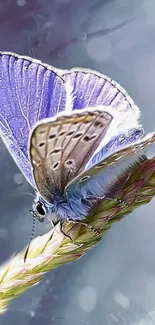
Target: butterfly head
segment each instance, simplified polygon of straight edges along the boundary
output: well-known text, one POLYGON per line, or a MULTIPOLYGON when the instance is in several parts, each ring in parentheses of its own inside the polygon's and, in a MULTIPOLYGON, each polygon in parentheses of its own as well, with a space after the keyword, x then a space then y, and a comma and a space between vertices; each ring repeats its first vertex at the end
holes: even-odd
POLYGON ((47 219, 51 222, 54 227, 59 221, 58 215, 56 214, 52 208, 52 205, 49 206, 42 198, 37 195, 34 201, 31 212, 32 216, 37 219, 41 222, 42 222, 46 219, 47 219))

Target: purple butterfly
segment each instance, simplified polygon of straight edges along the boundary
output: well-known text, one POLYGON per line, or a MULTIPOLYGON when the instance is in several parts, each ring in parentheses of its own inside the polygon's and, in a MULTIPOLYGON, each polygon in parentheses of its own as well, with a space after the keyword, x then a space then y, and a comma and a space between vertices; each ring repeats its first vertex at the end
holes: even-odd
POLYGON ((143 128, 139 123, 139 109, 125 91, 117 83, 105 76, 94 71, 82 69, 75 69, 68 71, 57 70, 52 67, 33 59, 9 53, 0 53, 0 132, 3 140, 18 166, 36 192, 36 197, 33 204, 33 216, 42 221, 47 217, 54 224, 60 221, 61 230, 64 221, 85 222, 87 217, 101 200, 107 197, 108 189, 130 164, 141 159, 147 148, 155 139, 155 133, 144 134, 143 128))

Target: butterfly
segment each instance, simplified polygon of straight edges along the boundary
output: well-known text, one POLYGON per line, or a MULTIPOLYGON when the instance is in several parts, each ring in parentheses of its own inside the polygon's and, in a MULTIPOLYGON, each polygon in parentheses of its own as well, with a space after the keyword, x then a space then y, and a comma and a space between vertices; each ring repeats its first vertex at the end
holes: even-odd
MULTIPOLYGON (((4 142, 21 171, 34 189, 36 195, 32 207, 32 215, 42 222, 46 217, 54 225, 59 222, 61 231, 67 236, 63 231, 63 223, 71 221, 78 222, 88 225, 87 218, 102 200, 107 199, 112 185, 132 163, 139 161, 145 154, 146 149, 155 141, 155 132, 145 134, 139 121, 140 113, 139 109, 121 86, 108 77, 94 71, 83 69, 74 69, 67 71, 56 69, 37 60, 11 53, 0 52, 0 134, 4 142)), ((111 198, 118 201, 120 198, 111 198)))

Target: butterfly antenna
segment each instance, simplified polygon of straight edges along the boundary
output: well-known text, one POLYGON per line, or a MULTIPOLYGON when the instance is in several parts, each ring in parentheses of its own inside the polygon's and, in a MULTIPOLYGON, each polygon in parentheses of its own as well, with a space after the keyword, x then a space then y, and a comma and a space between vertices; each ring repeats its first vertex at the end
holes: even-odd
POLYGON ((33 216, 33 221, 32 228, 31 237, 27 248, 24 255, 24 264, 26 262, 26 258, 27 258, 30 246, 32 240, 34 235, 35 227, 35 216, 33 216))
POLYGON ((32 41, 27 31, 25 29, 24 32, 28 40, 29 44, 29 53, 33 59, 35 57, 34 53, 34 49, 33 46, 32 41))
POLYGON ((35 197, 35 195, 29 192, 22 192, 20 193, 17 192, 13 193, 8 193, 0 196, 0 199, 6 199, 10 197, 17 197, 23 195, 29 195, 33 197, 34 199, 35 197))

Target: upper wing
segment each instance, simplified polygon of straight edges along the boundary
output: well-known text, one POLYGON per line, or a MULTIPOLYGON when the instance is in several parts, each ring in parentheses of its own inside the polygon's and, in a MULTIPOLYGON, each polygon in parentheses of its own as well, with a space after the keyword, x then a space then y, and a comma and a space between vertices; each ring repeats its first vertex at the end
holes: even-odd
POLYGON ((109 113, 105 112, 103 107, 101 106, 94 109, 90 108, 78 111, 74 111, 71 115, 65 116, 58 116, 54 119, 47 119, 34 128, 30 140, 30 157, 33 168, 33 172, 36 184, 40 193, 47 201, 51 201, 54 196, 62 193, 66 185, 84 169, 94 151, 104 137, 113 118, 109 113))
MULTIPOLYGON (((89 168, 94 164, 93 162, 95 159, 96 163, 105 158, 105 152, 103 149, 106 145, 113 138, 125 133, 133 128, 137 132, 143 133, 143 131, 139 121, 140 117, 140 111, 139 109, 126 91, 115 81, 105 75, 95 71, 88 69, 78 68, 74 68, 69 71, 65 71, 61 73, 66 82, 66 85, 69 85, 68 89, 68 93, 71 93, 71 88, 73 89, 75 97, 73 101, 70 100, 70 108, 72 102, 72 110, 77 109, 79 110, 85 107, 91 107, 99 105, 107 106, 107 112, 111 114, 111 110, 113 110, 112 115, 114 118, 115 123, 113 128, 109 128, 105 138, 101 141, 88 164, 89 168), (119 112, 119 118, 116 117, 119 112)), ((117 146, 116 141, 114 146, 117 146)), ((71 95, 70 98, 74 98, 71 95)))
POLYGON ((26 57, 22 57, 12 53, 0 53, 0 134, 5 144, 19 167, 29 182, 33 185, 33 178, 31 170, 31 166, 28 155, 28 140, 31 129, 35 122, 43 118, 52 116, 65 108, 66 97, 66 93, 63 80, 56 72, 53 68, 43 64, 39 61, 26 57))

